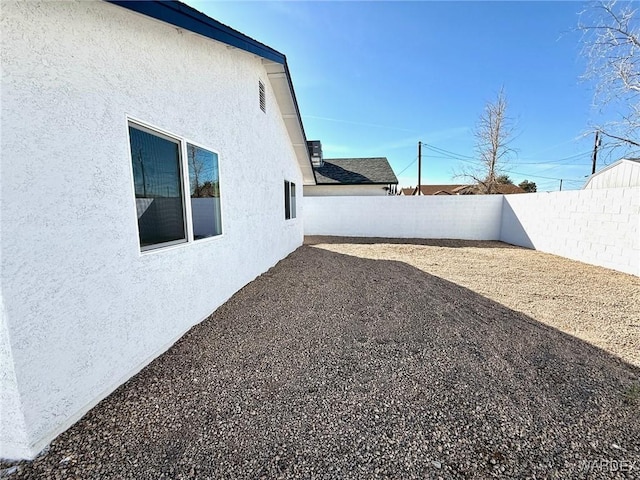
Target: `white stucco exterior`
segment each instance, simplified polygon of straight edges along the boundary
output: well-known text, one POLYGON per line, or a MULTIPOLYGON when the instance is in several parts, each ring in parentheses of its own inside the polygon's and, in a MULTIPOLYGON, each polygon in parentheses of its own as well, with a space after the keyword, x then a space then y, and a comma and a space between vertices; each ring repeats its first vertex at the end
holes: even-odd
POLYGON ((628 187, 640 187, 640 161, 622 159, 602 169, 589 177, 583 188, 588 189, 619 188, 628 187))
POLYGON ((30 458, 89 409, 211 313, 232 294, 302 244, 302 201, 298 201, 297 219, 284 221, 283 180, 303 186, 302 172, 269 80, 266 62, 259 57, 104 2, 7 2, 2 4, 1 229, 1 292, 0 357, 2 361, 0 458, 30 458), (128 116, 219 151, 223 236, 146 253, 140 253, 127 130, 128 116), (258 80, 265 82, 267 93, 266 115, 258 108, 258 80))
POLYGON ((388 194, 387 185, 372 185, 363 184, 359 185, 304 185, 304 197, 329 196, 387 196, 388 194))

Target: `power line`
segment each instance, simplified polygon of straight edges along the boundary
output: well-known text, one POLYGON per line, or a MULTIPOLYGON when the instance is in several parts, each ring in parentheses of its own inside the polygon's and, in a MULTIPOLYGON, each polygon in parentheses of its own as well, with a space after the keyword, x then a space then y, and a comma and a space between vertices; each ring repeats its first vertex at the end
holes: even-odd
POLYGON ((581 153, 575 154, 570 156, 555 160, 541 160, 533 162, 518 162, 517 160, 513 163, 517 163, 520 165, 535 165, 543 163, 544 164, 548 164, 559 163, 563 162, 567 160, 576 159, 592 153, 591 151, 586 151, 581 153))
POLYGON ((410 167, 417 161, 418 157, 416 155, 416 158, 411 161, 404 169, 397 174, 398 176, 400 175, 410 167))
MULTIPOLYGON (((457 160, 463 162, 470 163, 478 165, 480 162, 477 160, 467 160, 469 159, 473 159, 473 157, 466 155, 459 154, 428 144, 424 144, 422 145, 433 151, 446 155, 445 158, 449 158, 457 160)), ((558 177, 550 177, 527 173, 518 172, 511 170, 503 170, 507 173, 511 173, 517 175, 521 175, 525 177, 539 178, 553 180, 565 180, 558 177)), ((573 155, 559 160, 558 161, 562 160, 563 161, 580 155, 584 155, 591 152, 582 153, 573 155)))
MULTIPOLYGON (((477 164, 479 162, 463 159, 462 159, 450 156, 443 156, 433 155, 429 154, 428 158, 431 159, 457 160, 463 161, 464 162, 475 163, 477 164)), ((423 146, 424 148, 424 143, 423 146)))
MULTIPOLYGON (((527 173, 518 172, 510 170, 503 170, 504 172, 522 176, 525 177, 539 178, 553 180, 557 180, 572 181, 572 180, 565 179, 558 177, 551 177, 543 176, 527 173)), ((575 180, 573 181, 578 181, 579 180, 575 180)))
POLYGON ((537 173, 542 173, 559 168, 568 167, 580 167, 583 165, 575 164, 562 164, 560 165, 553 166, 542 170, 537 171, 539 172, 537 173))
POLYGON ((428 144, 423 143, 423 147, 424 146, 439 153, 440 153, 451 156, 451 158, 457 158, 455 159, 464 158, 475 160, 474 157, 453 152, 428 144))
MULTIPOLYGON (((456 153, 427 144, 422 144, 427 148, 438 153, 445 155, 444 157, 430 157, 435 158, 453 159, 472 164, 478 164, 482 162, 470 156, 456 153)), ((537 165, 541 163, 547 164, 550 163, 556 163, 563 162, 567 160, 576 159, 592 152, 588 151, 587 152, 583 152, 559 159, 550 161, 545 161, 521 163, 515 161, 514 163, 518 165, 537 165)), ((569 163, 565 165, 574 165, 574 163, 569 163)), ((549 169, 557 168, 555 166, 549 169)))

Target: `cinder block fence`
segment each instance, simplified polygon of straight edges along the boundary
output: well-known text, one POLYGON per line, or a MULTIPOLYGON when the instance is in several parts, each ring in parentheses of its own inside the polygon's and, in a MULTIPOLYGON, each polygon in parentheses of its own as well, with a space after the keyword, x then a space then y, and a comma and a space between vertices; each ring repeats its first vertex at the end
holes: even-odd
POLYGON ((484 240, 497 240, 640 276, 640 188, 636 187, 512 195, 474 196, 304 197, 304 230, 306 235, 319 235, 400 238, 438 238, 484 240))

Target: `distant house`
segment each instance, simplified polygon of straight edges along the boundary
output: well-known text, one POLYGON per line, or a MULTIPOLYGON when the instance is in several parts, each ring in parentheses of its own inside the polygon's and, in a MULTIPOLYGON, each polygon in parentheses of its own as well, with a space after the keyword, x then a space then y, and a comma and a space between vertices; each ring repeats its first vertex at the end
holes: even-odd
POLYGON ((615 188, 640 186, 640 158, 628 158, 619 160, 601 169, 601 170, 590 176, 583 187, 583 189, 592 189, 615 188))
MULTIPOLYGON (((453 184, 451 185, 422 185, 420 189, 422 195, 456 195, 459 189, 467 187, 467 185, 457 184, 453 184)), ((417 195, 418 187, 402 188, 399 194, 409 196, 417 195)))
POLYGON ((303 188, 304 196, 372 196, 395 195, 398 181, 386 157, 360 158, 347 158, 323 159, 320 145, 318 141, 313 141, 308 143, 312 161, 316 185, 305 184, 303 188))
MULTIPOLYGON (((473 195, 478 194, 479 188, 477 185, 452 184, 450 185, 422 185, 420 188, 421 195, 473 195)), ((510 194, 527 193, 521 187, 511 184, 499 184, 496 186, 497 194, 510 194)), ((418 191, 418 187, 402 188, 399 194, 409 196, 417 195, 418 191)))

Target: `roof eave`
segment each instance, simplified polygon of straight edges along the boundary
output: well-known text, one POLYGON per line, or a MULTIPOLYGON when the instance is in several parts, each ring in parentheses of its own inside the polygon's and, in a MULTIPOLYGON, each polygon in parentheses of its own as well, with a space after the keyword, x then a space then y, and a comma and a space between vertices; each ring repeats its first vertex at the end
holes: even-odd
POLYGON ((285 55, 213 19, 193 8, 179 1, 160 1, 104 0, 132 11, 192 32, 261 57, 266 68, 269 79, 276 94, 276 98, 299 165, 303 176, 303 183, 314 185, 315 181, 311 159, 308 151, 306 137, 290 73, 285 55))
POLYGON ((306 135, 302 121, 289 69, 285 56, 284 63, 274 62, 267 60, 263 60, 268 77, 273 89, 285 126, 287 130, 303 176, 303 185, 315 185, 316 181, 307 143, 306 135))
POLYGON ((257 55, 264 58, 281 63, 285 63, 285 56, 276 50, 249 37, 236 30, 213 19, 201 12, 181 2, 172 0, 165 1, 151 0, 144 1, 128 0, 104 0, 106 1, 172 25, 257 55))
POLYGON ((316 181, 316 184, 325 186, 330 185, 336 186, 345 185, 365 185, 363 186, 370 185, 390 185, 394 184, 397 185, 399 181, 395 180, 397 181, 377 182, 342 182, 338 183, 334 182, 327 182, 325 183, 316 181))

